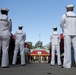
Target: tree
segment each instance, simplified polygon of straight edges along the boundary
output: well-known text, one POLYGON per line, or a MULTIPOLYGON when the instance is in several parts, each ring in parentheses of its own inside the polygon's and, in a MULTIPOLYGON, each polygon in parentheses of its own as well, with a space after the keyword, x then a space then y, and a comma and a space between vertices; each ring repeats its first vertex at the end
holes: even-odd
POLYGON ((40 41, 38 41, 35 45, 36 48, 39 47, 41 48, 42 46, 42 42, 40 41))

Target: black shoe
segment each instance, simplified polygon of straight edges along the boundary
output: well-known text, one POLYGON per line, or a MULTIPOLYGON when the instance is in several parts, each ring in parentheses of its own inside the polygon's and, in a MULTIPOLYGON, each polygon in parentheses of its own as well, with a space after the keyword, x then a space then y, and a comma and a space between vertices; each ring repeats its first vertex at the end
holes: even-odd
POLYGON ((50 66, 55 66, 51 64, 50 64, 50 66))
POLYGON ((1 67, 4 68, 9 68, 9 66, 4 66, 6 67, 1 67))
POLYGON ((26 66, 26 64, 22 64, 21 66, 26 66))
POLYGON ((62 65, 61 68, 64 68, 62 65))
POLYGON ((15 66, 15 64, 12 64, 12 66, 15 66))

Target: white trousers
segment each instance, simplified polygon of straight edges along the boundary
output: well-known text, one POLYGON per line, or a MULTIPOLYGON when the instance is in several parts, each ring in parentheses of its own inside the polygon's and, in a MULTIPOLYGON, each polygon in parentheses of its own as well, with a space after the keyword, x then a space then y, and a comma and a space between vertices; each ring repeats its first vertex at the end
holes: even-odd
POLYGON ((24 44, 20 43, 22 44, 16 44, 15 47, 13 58, 13 60, 12 64, 15 65, 16 64, 18 51, 20 50, 21 60, 21 65, 24 65, 25 63, 25 55, 24 48, 24 44))
POLYGON ((4 36, 6 35, 0 37, 0 50, 2 45, 2 58, 1 63, 1 67, 5 67, 9 66, 9 62, 8 51, 10 39, 10 36, 8 35, 4 36))
POLYGON ((74 51, 74 57, 76 62, 76 36, 64 36, 64 56, 63 67, 66 68, 71 68, 71 46, 72 48, 71 43, 73 45, 74 51))
POLYGON ((61 65, 60 52, 60 46, 58 45, 52 45, 52 50, 51 55, 52 53, 51 60, 51 65, 54 65, 55 63, 55 49, 57 53, 57 64, 60 65, 61 65))

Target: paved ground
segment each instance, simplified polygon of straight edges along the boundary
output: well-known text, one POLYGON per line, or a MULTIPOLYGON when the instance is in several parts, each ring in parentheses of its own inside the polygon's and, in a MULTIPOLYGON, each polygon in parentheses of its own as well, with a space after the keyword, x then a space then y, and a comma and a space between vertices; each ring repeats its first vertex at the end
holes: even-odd
POLYGON ((58 65, 52 66, 49 65, 51 64, 43 63, 34 63, 36 64, 32 63, 30 64, 25 65, 27 66, 23 66, 19 65, 13 66, 11 64, 9 68, 1 68, 0 66, 0 75, 76 75, 76 68, 74 67, 70 68, 72 69, 65 69, 60 67, 62 66, 56 66, 58 65))

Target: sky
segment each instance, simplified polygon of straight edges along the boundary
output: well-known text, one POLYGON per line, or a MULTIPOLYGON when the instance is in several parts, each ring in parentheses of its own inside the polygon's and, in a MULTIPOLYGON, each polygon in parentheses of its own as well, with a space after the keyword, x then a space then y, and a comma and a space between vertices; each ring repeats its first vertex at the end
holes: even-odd
MULTIPOLYGON (((11 17, 12 21, 12 33, 14 34, 18 28, 19 25, 22 25, 23 26, 23 30, 26 34, 26 42, 32 42, 33 45, 35 45, 38 40, 39 42, 39 40, 43 42, 43 45, 49 44, 50 40, 50 34, 51 36, 53 29, 51 29, 55 26, 59 27, 58 28, 59 35, 60 33, 61 35, 62 31, 60 27, 60 24, 61 18, 64 13, 66 13, 65 5, 66 7, 69 3, 70 4, 76 5, 76 0, 0 0, 0 8, 4 8, 5 7, 9 9, 9 13, 8 15, 10 19, 11 17)), ((75 6, 74 11, 76 14, 76 8, 75 6)))

